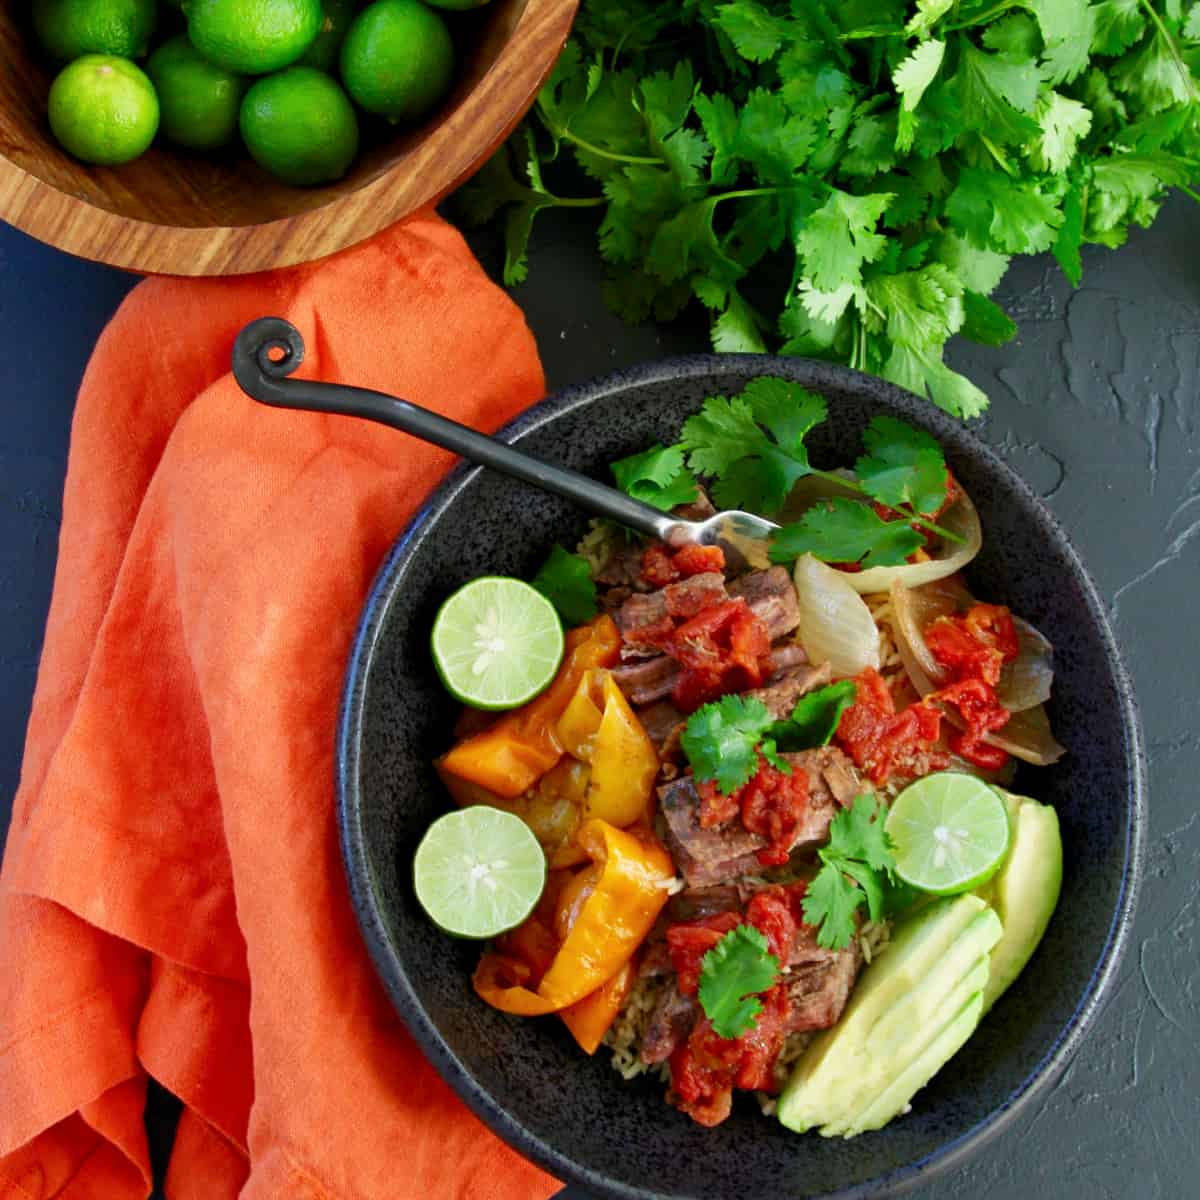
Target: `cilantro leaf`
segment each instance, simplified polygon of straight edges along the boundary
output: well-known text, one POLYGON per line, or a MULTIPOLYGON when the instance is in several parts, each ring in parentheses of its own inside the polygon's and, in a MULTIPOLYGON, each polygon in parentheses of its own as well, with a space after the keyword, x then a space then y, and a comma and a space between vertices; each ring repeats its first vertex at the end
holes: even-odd
POLYGON ((1063 223, 1058 232, 1052 250, 1064 274, 1073 286, 1078 286, 1082 277, 1082 262, 1080 250, 1083 234, 1083 213, 1081 184, 1077 181, 1070 187, 1063 200, 1063 223))
POLYGON ((683 427, 682 444, 687 451, 689 467, 698 473, 717 477, 712 492, 720 506, 763 512, 778 511, 796 481, 811 471, 804 439, 810 429, 825 418, 827 410, 824 400, 794 383, 772 377, 751 380, 738 398, 709 397, 700 412, 689 418, 683 427))
POLYGON ((763 1004, 755 996, 773 987, 779 975, 780 965, 778 958, 769 952, 767 939, 756 927, 743 923, 729 931, 704 955, 699 976, 698 995, 702 1007, 719 1038, 736 1038, 751 1030, 763 1004))
POLYGON ((801 697, 787 718, 770 726, 768 732, 773 742, 789 751, 808 749, 826 745, 836 731, 842 715, 855 701, 856 687, 854 680, 850 679, 830 684, 801 697))
POLYGON ((1017 333, 1017 327, 1001 307, 980 293, 969 289, 963 294, 964 322, 960 332, 971 340, 984 345, 999 346, 1011 339, 1017 333))
POLYGON ((773 562, 787 563, 807 553, 825 562, 858 563, 865 567, 901 564, 925 542, 921 535, 903 520, 884 522, 868 505, 846 498, 834 498, 817 504, 806 512, 799 522, 784 526, 772 539, 770 555, 773 562))
POLYGON ((947 470, 943 453, 938 441, 927 433, 889 416, 881 415, 873 418, 862 436, 868 453, 857 460, 855 470, 860 483, 871 498, 893 509, 903 504, 911 505, 916 512, 926 514, 936 512, 946 500, 947 470))
POLYGON ((978 131, 1000 144, 1024 143, 1038 134, 1040 128, 1030 115, 1035 105, 1040 79, 1036 66, 1032 61, 1014 61, 1002 55, 990 54, 975 47, 967 39, 959 37, 961 56, 954 78, 965 128, 978 131))
POLYGON ((727 695, 700 708, 689 717, 679 743, 693 768, 694 777, 701 782, 715 781, 722 794, 729 795, 750 780, 758 769, 756 750, 764 734, 773 724, 769 711, 758 698, 736 695, 727 695))
POLYGON ((785 19, 774 15, 753 0, 736 0, 722 5, 716 10, 718 25, 729 37, 741 57, 756 63, 763 63, 774 57, 791 34, 791 23, 785 19))
POLYGON ((802 903, 804 921, 818 930, 817 943, 824 948, 839 950, 848 946, 855 932, 855 912, 864 901, 866 895, 845 874, 837 863, 825 862, 809 884, 802 903))
POLYGON ((975 167, 964 167, 960 174, 958 184, 946 203, 946 216, 977 245, 1012 252, 1034 253, 1048 249, 1053 242, 1055 230, 1062 222, 1062 214, 1048 195, 1043 194, 1036 184, 1017 181, 998 171, 990 171, 975 167))
POLYGON ((697 494, 697 483, 695 477, 684 465, 684 452, 680 445, 665 447, 656 444, 647 450, 612 463, 610 467, 617 485, 630 496, 663 511, 668 511, 677 506, 694 502, 697 494))
POLYGON ((581 625, 597 615, 596 588, 586 559, 579 555, 570 553, 556 543, 548 557, 531 582, 533 587, 543 594, 554 606, 566 624, 570 626, 581 625))
POLYGON ((827 201, 811 215, 796 240, 797 249, 804 259, 807 273, 816 288, 827 292, 861 280, 863 264, 875 261, 883 252, 887 238, 874 230, 893 196, 887 193, 856 196, 834 189, 827 201))
POLYGON ((860 860, 875 871, 894 871, 893 843, 884 828, 887 807, 873 796, 862 794, 854 798, 852 806, 837 813, 831 822, 828 855, 860 860))
POLYGON ((855 931, 855 913, 865 900, 871 921, 882 919, 890 903, 895 902, 893 845, 884 828, 886 805, 869 795, 858 795, 850 808, 840 811, 831 822, 829 844, 818 852, 823 865, 809 886, 803 904, 804 921, 818 929, 818 945, 839 950, 849 945, 855 931))
POLYGON ((1078 143, 1091 129, 1092 113, 1081 102, 1054 92, 1050 92, 1038 100, 1035 115, 1041 127, 1041 133, 1031 144, 1033 162, 1041 169, 1060 174, 1065 171, 1075 155, 1078 143))
POLYGON ((910 113, 915 110, 925 92, 939 71, 944 57, 946 45, 944 41, 933 39, 918 44, 911 54, 895 67, 892 73, 893 83, 902 100, 902 108, 910 113))

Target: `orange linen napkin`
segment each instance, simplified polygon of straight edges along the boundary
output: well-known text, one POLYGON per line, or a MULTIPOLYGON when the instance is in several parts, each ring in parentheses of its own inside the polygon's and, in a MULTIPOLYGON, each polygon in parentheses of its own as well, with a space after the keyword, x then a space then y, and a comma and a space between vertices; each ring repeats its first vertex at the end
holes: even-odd
POLYGON ((321 265, 232 280, 148 280, 134 290, 102 338, 82 384, 73 429, 58 570, 14 817, 0 881, 0 1198, 144 1198, 151 1178, 142 1115, 148 1075, 185 1102, 166 1186, 172 1200, 343 1200, 541 1200, 559 1185, 502 1145, 457 1101, 405 1033, 372 971, 349 905, 335 834, 332 791, 335 715, 352 633, 374 570, 413 510, 450 464, 450 456, 384 428, 350 419, 267 409, 244 397, 228 372, 231 343, 244 322, 269 313, 292 319, 308 342, 303 374, 396 392, 472 425, 493 429, 544 392, 534 341, 517 309, 484 275, 457 233, 428 213, 321 265))

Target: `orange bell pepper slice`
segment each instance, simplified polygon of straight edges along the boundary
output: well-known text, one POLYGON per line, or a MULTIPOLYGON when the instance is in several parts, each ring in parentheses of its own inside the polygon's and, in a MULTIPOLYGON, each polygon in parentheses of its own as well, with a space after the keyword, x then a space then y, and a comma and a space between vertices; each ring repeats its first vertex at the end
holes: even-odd
POLYGON ((654 783, 659 770, 659 758, 652 742, 610 672, 595 672, 601 676, 604 702, 603 714, 591 746, 591 774, 584 810, 584 819, 602 819, 620 828, 624 828, 647 816, 654 783))
POLYGON ((668 888, 674 877, 674 865, 664 846, 647 830, 622 831, 602 820, 590 820, 580 830, 579 843, 601 870, 590 894, 580 904, 576 918, 548 969, 534 988, 528 987, 533 971, 529 964, 508 954, 490 953, 482 957, 473 979, 475 990, 487 1003, 512 1014, 531 1016, 560 1011, 587 997, 623 969, 650 930, 668 898, 668 888))
POLYGON ((559 1015, 581 1048, 589 1055, 594 1054, 608 1030, 624 1006, 636 980, 637 970, 631 958, 618 972, 598 989, 573 1005, 562 1010, 559 1015))
POLYGON ((439 760, 439 770, 477 784, 502 797, 515 798, 529 789, 558 762, 564 752, 555 728, 586 672, 596 667, 612 665, 617 659, 621 637, 611 617, 604 615, 566 634, 565 659, 550 687, 531 702, 499 719, 493 726, 458 743, 439 760))

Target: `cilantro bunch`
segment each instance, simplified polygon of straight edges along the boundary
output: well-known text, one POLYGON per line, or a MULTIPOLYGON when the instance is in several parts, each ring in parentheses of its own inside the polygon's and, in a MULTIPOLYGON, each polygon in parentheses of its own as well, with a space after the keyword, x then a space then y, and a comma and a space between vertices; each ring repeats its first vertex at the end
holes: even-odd
POLYGON ((584 0, 574 33, 527 122, 461 195, 467 219, 485 220, 504 210, 507 284, 526 277, 526 244, 537 212, 550 207, 596 208, 610 306, 631 321, 669 319, 695 301, 710 311, 712 344, 720 351, 774 351, 833 359, 889 378, 963 418, 985 409, 987 396, 942 361, 944 342, 955 333, 997 345, 1016 331, 1009 317, 989 299, 1012 255, 1052 251, 1073 284, 1081 279, 1081 244, 1121 245, 1131 224, 1149 225, 1170 187, 1186 188, 1200 170, 1200 0, 679 0, 584 0))

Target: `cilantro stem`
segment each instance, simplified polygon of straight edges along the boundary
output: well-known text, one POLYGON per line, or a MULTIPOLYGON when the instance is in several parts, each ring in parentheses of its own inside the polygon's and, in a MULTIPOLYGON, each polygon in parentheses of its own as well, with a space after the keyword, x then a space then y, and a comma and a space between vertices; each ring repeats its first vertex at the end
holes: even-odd
POLYGON ((565 129, 557 129, 547 121, 548 128, 563 140, 569 141, 581 149, 602 158, 612 161, 630 164, 659 165, 666 165, 665 159, 655 156, 640 156, 626 155, 608 151, 585 140, 565 129))
POLYGON ((1177 185, 1178 189, 1197 203, 1200 204, 1200 196, 1197 192, 1185 185, 1177 185))
POLYGON ((979 133, 978 135, 981 142, 1004 172, 1011 176, 1015 174, 1014 169, 1003 154, 984 133, 979 133))
POLYGON ((946 33, 979 26, 988 22, 1016 6, 1014 0, 1002 0, 1002 2, 964 22, 958 24, 944 26, 941 32, 946 33))
POLYGON ((785 191, 795 189, 778 186, 741 189, 721 193, 707 198, 711 205, 726 200, 776 194, 785 191))
MULTIPOLYGON (((924 517, 909 505, 903 505, 895 508, 908 522, 919 525, 923 528, 949 541, 962 544, 966 541, 964 537, 924 517)), ((865 488, 855 479, 848 478, 833 472, 829 472, 814 468, 810 468, 809 474, 813 476, 864 495, 868 495, 865 488)))
POLYGON ((1191 95, 1193 104, 1200 104, 1200 95, 1188 67, 1183 60, 1174 39, 1149 0, 1139 0, 1140 4, 1156 27, 1158 36, 1162 38, 1187 90, 1191 95))

